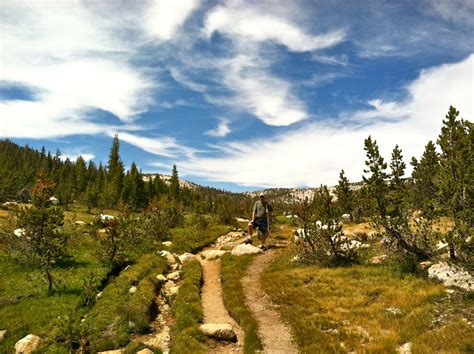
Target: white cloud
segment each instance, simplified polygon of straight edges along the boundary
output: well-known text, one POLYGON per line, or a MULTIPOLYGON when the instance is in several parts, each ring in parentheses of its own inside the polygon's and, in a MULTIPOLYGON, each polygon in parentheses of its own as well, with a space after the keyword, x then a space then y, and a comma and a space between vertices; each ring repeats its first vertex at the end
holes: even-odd
POLYGON ((378 141, 382 153, 388 159, 395 144, 400 144, 407 162, 413 156, 420 156, 427 141, 436 139, 441 127, 442 120, 450 105, 455 106, 464 118, 472 118, 474 111, 473 65, 474 61, 474 54, 459 63, 443 65, 422 71, 418 78, 406 87, 410 97, 404 101, 385 103, 380 99, 371 101, 374 109, 367 111, 365 116, 358 112, 360 119, 380 117, 391 119, 371 120, 371 124, 353 125, 345 125, 334 120, 309 124, 297 130, 277 136, 272 139, 234 143, 224 146, 225 156, 213 158, 195 158, 180 164, 181 174, 194 175, 214 181, 225 181, 242 185, 279 186, 316 186, 322 183, 332 185, 337 184, 338 174, 341 169, 345 170, 350 179, 359 182, 363 173, 365 155, 363 149, 363 141, 369 134, 378 141))
POLYGON ((228 135, 231 131, 229 124, 230 124, 229 120, 225 119, 220 119, 218 125, 215 129, 210 130, 205 133, 207 135, 215 137, 224 137, 228 135))
POLYGON ((42 138, 81 134, 95 134, 103 132, 112 127, 107 127, 90 118, 91 109, 99 109, 110 112, 127 124, 131 122, 152 103, 150 91, 158 85, 150 80, 145 70, 134 67, 128 63, 135 50, 134 46, 111 30, 110 19, 103 17, 87 8, 80 2, 19 2, 2 2, 1 22, 1 42, 0 80, 11 82, 35 89, 35 101, 5 100, 0 102, 0 114, 2 121, 0 136, 7 137, 27 137, 42 138))
POLYGON ((69 152, 63 152, 60 157, 63 161, 64 160, 68 159, 75 162, 80 155, 86 162, 94 159, 95 157, 95 155, 91 153, 87 153, 69 152))
POLYGON ((146 13, 143 25, 148 35, 159 40, 165 41, 170 40, 183 23, 185 22, 188 17, 199 5, 200 1, 196 0, 153 0, 149 7, 146 9, 146 13))
POLYGON ((206 91, 207 87, 206 85, 195 82, 182 73, 179 69, 175 67, 171 67, 169 70, 171 75, 175 81, 188 88, 194 91, 201 92, 202 92, 206 91))
POLYGON ((260 13, 256 9, 249 6, 217 6, 206 16, 204 32, 209 37, 215 32, 219 32, 235 36, 236 35, 242 37, 246 40, 250 40, 258 42, 269 41, 273 41, 285 45, 290 51, 300 52, 311 51, 331 47, 343 41, 346 33, 341 29, 336 30, 320 35, 310 35, 306 33, 300 28, 290 22, 286 18, 277 17, 267 13, 260 13))
MULTIPOLYGON (((143 150, 153 154, 162 156, 175 158, 176 157, 186 156, 188 158, 193 158, 195 153, 194 149, 186 147, 178 143, 174 138, 166 137, 160 137, 158 136, 154 138, 145 137, 125 132, 119 132, 118 135, 120 140, 121 140, 137 147, 143 150)), ((109 133, 110 136, 112 136, 116 133, 109 133)))

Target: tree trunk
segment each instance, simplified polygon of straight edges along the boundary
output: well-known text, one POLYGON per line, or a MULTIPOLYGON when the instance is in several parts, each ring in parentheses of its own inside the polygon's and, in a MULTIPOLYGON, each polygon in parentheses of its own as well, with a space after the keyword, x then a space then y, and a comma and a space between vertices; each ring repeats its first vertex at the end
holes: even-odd
POLYGON ((453 241, 449 241, 449 250, 450 258, 452 259, 456 259, 455 248, 454 243, 453 241))

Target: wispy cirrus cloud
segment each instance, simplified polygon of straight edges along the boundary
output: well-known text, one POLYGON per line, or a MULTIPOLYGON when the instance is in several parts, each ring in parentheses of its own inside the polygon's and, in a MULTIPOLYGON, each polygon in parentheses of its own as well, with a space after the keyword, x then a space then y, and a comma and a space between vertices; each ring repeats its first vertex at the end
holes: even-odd
POLYGON ((395 144, 401 145, 406 161, 412 156, 419 156, 428 140, 435 140, 439 132, 442 120, 450 105, 454 105, 466 119, 474 115, 473 99, 474 95, 473 78, 474 53, 461 62, 443 65, 424 70, 420 74, 417 79, 407 85, 408 98, 401 101, 386 102, 382 99, 373 99, 369 103, 373 108, 365 111, 347 112, 338 120, 329 120, 317 123, 309 123, 300 128, 275 136, 270 139, 228 143, 222 148, 223 156, 213 158, 203 157, 196 157, 180 164, 182 173, 215 181, 225 181, 250 186, 315 186, 321 183, 332 185, 337 181, 339 171, 344 168, 349 178, 355 181, 360 180, 363 173, 365 155, 363 149, 363 140, 370 135, 379 142, 382 152, 388 159, 395 144), (345 124, 345 120, 350 118, 359 124, 345 124))
POLYGON ((215 129, 209 130, 205 133, 206 135, 214 137, 224 137, 228 135, 231 131, 230 126, 230 122, 228 119, 222 118, 220 118, 217 126, 215 129))

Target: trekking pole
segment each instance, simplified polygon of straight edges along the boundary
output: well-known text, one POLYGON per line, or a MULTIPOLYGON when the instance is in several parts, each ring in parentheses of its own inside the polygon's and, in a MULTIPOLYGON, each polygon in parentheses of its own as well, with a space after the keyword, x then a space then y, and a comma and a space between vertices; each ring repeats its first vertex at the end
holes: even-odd
MULTIPOLYGON (((270 236, 270 220, 269 216, 268 203, 266 206, 267 228, 266 242, 268 243, 268 240, 270 236)), ((265 247, 268 247, 266 244, 265 247)))

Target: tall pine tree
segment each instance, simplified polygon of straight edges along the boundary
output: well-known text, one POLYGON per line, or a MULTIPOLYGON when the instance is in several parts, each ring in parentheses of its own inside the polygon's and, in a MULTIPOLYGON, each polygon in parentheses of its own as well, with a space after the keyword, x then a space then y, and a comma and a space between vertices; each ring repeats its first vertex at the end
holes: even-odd
POLYGON ((340 171, 338 184, 336 188, 337 203, 342 214, 346 214, 347 213, 351 214, 351 218, 352 220, 353 202, 353 194, 350 188, 350 184, 348 179, 345 175, 344 169, 340 171))
POLYGON ((120 200, 122 192, 124 175, 124 166, 119 154, 120 146, 118 135, 115 135, 113 141, 111 149, 109 156, 107 167, 107 171, 106 186, 104 196, 104 203, 106 207, 115 207, 120 200))

